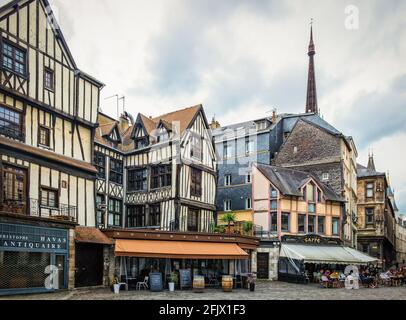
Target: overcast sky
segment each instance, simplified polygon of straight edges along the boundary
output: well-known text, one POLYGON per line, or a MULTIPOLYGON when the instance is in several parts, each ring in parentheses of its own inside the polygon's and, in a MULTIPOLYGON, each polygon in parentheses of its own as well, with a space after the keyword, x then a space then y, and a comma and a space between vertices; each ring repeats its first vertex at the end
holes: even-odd
POLYGON ((354 137, 359 153, 359 162, 366 166, 369 148, 373 148, 377 170, 385 172, 389 169, 399 208, 406 213, 406 172, 405 168, 406 115, 406 1, 310 1, 224 0, 68 0, 51 0, 63 32, 79 68, 104 82, 101 106, 103 112, 116 116, 115 100, 103 100, 110 95, 118 94, 126 96, 126 109, 135 116, 139 112, 151 116, 202 103, 209 119, 215 114, 222 125, 266 116, 275 106, 279 112, 304 112, 308 61, 309 19, 314 18, 314 34, 317 54, 315 58, 319 105, 324 118, 344 133, 354 137), (359 26, 354 19, 354 5, 359 14, 359 26))

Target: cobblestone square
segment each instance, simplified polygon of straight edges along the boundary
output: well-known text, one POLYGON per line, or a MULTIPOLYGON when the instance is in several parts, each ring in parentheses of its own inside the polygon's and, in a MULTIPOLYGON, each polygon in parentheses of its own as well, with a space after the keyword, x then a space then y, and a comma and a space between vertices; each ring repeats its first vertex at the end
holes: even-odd
POLYGON ((327 289, 321 288, 316 284, 310 284, 306 285, 277 282, 258 282, 254 293, 244 289, 237 289, 230 293, 225 293, 220 289, 206 289, 204 293, 195 293, 189 290, 171 292, 165 291, 159 293, 147 291, 121 291, 120 294, 114 294, 107 288, 82 289, 55 293, 19 296, 1 297, 0 300, 8 299, 13 300, 406 300, 406 286, 396 287, 381 287, 373 289, 361 287, 359 290, 333 289, 327 289))

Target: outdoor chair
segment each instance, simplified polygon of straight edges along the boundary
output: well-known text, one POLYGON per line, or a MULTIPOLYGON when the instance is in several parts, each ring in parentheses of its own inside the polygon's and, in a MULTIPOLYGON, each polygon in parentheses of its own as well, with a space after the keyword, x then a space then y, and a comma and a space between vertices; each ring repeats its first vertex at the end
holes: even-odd
POLYGON ((146 275, 143 282, 137 282, 136 286, 136 290, 141 290, 141 288, 146 289, 144 290, 148 290, 149 286, 148 288, 148 283, 149 277, 147 276, 146 275))
POLYGON ((321 279, 320 283, 322 287, 327 288, 331 287, 330 286, 330 281, 327 276, 323 275, 321 278, 321 279))

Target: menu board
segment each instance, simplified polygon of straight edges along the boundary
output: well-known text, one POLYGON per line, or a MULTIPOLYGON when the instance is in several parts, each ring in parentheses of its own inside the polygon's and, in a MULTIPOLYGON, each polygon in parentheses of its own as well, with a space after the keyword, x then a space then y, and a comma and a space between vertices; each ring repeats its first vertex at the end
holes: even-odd
POLYGON ((191 273, 191 269, 181 269, 179 270, 180 278, 180 289, 187 288, 191 288, 192 280, 191 273))
POLYGON ((154 292, 158 292, 163 290, 162 275, 162 273, 151 273, 149 274, 150 280, 150 290, 154 292))

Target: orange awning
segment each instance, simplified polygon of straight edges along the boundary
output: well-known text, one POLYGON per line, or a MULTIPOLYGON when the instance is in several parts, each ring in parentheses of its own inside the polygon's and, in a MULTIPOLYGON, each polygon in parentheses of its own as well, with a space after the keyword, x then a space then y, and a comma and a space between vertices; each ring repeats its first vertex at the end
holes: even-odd
POLYGON ((115 243, 115 255, 117 256, 140 257, 153 258, 206 259, 248 259, 249 255, 236 244, 234 243, 197 242, 179 241, 142 240, 137 240, 117 239, 115 243))

